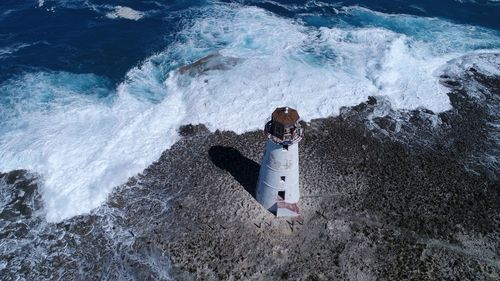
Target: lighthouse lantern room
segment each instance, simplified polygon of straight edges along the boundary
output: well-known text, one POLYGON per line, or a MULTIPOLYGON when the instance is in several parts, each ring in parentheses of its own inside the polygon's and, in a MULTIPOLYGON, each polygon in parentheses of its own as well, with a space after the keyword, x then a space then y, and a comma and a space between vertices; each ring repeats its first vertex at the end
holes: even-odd
POLYGON ((266 145, 265 150, 260 169, 256 192, 256 197, 257 201, 270 211, 278 216, 299 216, 299 210, 297 205, 300 196, 299 187, 299 163, 298 144, 304 135, 304 123, 300 118, 297 111, 289 107, 275 108, 275 110, 265 126, 264 131, 268 139, 266 145))

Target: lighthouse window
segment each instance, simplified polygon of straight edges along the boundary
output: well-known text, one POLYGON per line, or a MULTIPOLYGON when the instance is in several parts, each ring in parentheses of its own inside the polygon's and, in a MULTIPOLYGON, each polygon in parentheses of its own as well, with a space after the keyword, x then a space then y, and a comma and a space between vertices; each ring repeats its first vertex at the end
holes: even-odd
POLYGON ((271 131, 270 133, 275 136, 279 138, 283 138, 284 130, 284 126, 281 124, 277 122, 272 122, 271 127, 271 131))
POLYGON ((285 182, 285 178, 287 178, 285 176, 281 176, 281 182, 285 182))
POLYGON ((285 200, 285 191, 278 191, 278 200, 285 200))

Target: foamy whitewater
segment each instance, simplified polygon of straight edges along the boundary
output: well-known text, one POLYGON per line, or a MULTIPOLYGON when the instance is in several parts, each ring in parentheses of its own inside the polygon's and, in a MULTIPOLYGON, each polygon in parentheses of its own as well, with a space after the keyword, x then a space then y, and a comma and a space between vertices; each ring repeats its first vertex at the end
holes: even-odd
MULTIPOLYGON (((448 67, 448 62, 467 56, 469 60, 475 53, 499 51, 500 41, 497 32, 485 28, 454 24, 440 19, 378 13, 359 7, 344 9, 342 13, 362 18, 366 24, 362 27, 343 22, 330 27, 315 27, 299 20, 283 18, 259 8, 234 5, 216 5, 192 11, 197 15, 187 22, 176 43, 130 70, 123 81, 116 88, 105 78, 92 74, 75 74, 66 72, 40 71, 12 77, 0 86, 0 171, 27 169, 38 174, 43 182, 41 190, 48 222, 55 222, 87 212, 103 203, 113 188, 143 170, 180 138, 177 132, 179 125, 203 123, 210 129, 232 130, 239 133, 260 128, 274 107, 285 105, 296 107, 305 120, 339 114, 340 107, 357 105, 371 96, 386 96, 394 109, 403 110, 426 108, 435 112, 442 112, 451 108, 446 89, 439 82, 438 76, 448 67), (215 52, 225 57, 238 59, 236 64, 195 75, 182 74, 176 69, 215 52)), ((121 7, 114 11, 113 16, 140 21, 143 14, 121 7)))
POLYGON ((132 20, 138 20, 144 17, 144 13, 133 9, 129 7, 119 6, 113 7, 113 11, 106 14, 106 17, 113 19, 120 18, 132 20))

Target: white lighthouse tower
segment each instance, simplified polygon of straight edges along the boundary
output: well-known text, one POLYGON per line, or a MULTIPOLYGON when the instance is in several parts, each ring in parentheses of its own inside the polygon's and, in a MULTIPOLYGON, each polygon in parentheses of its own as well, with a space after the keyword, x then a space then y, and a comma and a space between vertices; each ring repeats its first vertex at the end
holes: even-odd
POLYGON ((257 201, 270 211, 278 216, 298 216, 299 209, 297 205, 300 196, 299 187, 299 163, 298 144, 303 137, 304 131, 301 120, 296 110, 288 107, 282 107, 275 110, 272 114, 271 119, 266 123, 264 131, 268 138, 260 169, 259 177, 257 185, 256 196, 257 201))

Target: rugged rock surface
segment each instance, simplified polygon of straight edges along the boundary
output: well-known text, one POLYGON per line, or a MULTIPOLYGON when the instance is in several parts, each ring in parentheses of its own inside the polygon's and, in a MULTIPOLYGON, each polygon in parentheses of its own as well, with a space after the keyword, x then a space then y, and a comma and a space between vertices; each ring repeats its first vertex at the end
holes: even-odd
POLYGON ((300 203, 302 216, 300 220, 278 219, 261 207, 252 197, 265 137, 259 132, 238 135, 228 132, 219 132, 189 137, 178 143, 140 177, 140 185, 166 189, 167 194, 180 189, 182 193, 171 201, 171 211, 158 228, 160 233, 150 238, 170 255, 174 265, 193 274, 192 279, 225 280, 229 279, 260 280, 279 279, 302 280, 322 280, 345 279, 353 280, 398 279, 433 280, 453 278, 477 280, 493 280, 499 276, 499 187, 484 177, 465 173, 463 165, 447 156, 430 151, 413 152, 402 143, 382 141, 372 136, 362 127, 338 118, 313 121, 305 139, 300 147, 302 199, 300 203), (164 183, 157 182, 159 175, 165 175, 164 183))

